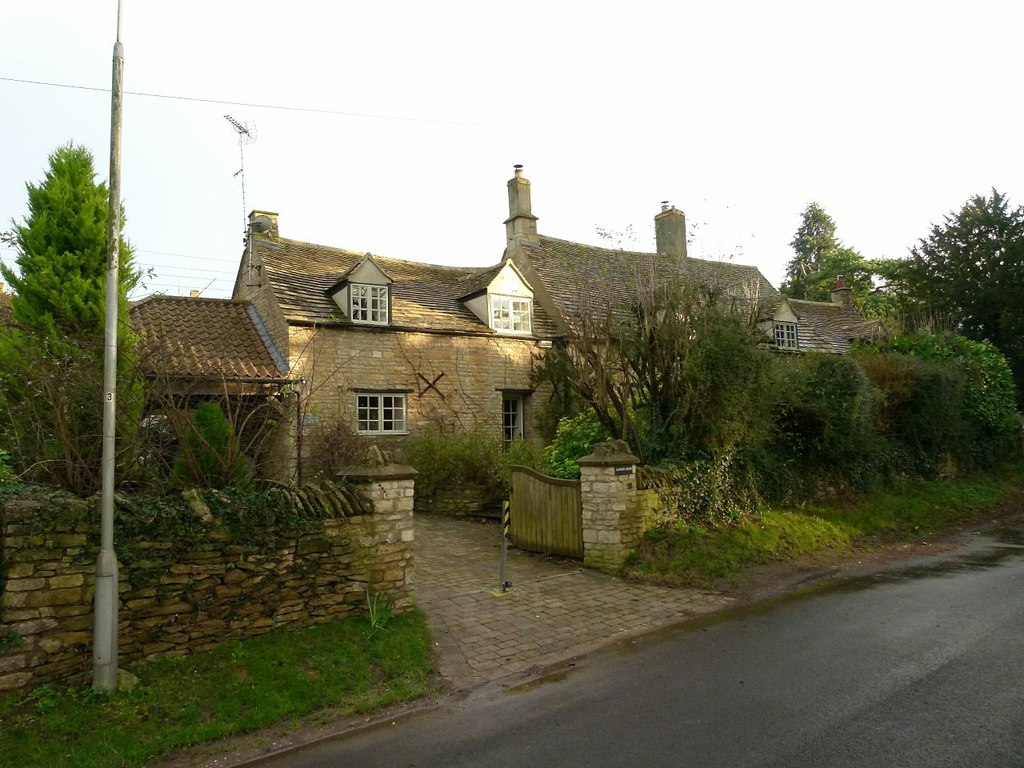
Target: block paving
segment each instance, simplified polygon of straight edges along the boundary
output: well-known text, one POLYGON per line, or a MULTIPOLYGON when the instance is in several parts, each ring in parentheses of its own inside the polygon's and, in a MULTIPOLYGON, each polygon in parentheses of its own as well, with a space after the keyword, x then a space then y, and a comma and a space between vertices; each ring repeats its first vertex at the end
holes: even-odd
POLYGON ((726 607, 731 601, 718 594, 692 589, 672 588, 636 583, 583 567, 579 561, 524 552, 509 546, 506 577, 513 585, 505 592, 499 591, 500 537, 498 522, 415 514, 413 579, 417 604, 425 611, 435 642, 441 673, 455 688, 466 689, 507 678, 523 676, 623 638, 673 624, 726 607))

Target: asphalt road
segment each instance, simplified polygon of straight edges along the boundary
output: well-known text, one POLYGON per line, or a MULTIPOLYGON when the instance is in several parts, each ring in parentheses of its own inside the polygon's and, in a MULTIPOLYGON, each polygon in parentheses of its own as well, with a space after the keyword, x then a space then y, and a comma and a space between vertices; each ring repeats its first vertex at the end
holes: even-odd
POLYGON ((275 768, 451 766, 701 766, 775 766, 788 768, 837 766, 1024 767, 1024 534, 1009 532, 1001 537, 979 539, 969 550, 792 597, 767 605, 651 636, 580 660, 574 667, 519 691, 488 690, 419 717, 312 747, 268 763, 275 768))

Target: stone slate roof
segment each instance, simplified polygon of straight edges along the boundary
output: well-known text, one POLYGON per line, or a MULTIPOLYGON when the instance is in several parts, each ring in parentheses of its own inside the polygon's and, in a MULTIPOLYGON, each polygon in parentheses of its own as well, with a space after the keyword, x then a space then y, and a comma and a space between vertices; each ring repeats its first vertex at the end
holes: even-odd
POLYGON ((866 320, 852 308, 848 308, 836 303, 812 301, 784 298, 798 319, 798 348, 807 351, 819 351, 840 354, 845 353, 854 341, 877 338, 883 330, 878 320, 866 320))
POLYGON ((165 376, 170 378, 213 379, 259 383, 281 382, 287 379, 287 362, 274 345, 259 315, 250 303, 232 300, 177 297, 155 295, 145 298, 130 308, 130 319, 133 328, 140 338, 140 351, 143 368, 148 376, 165 376))
POLYGON ((531 271, 536 274, 563 316, 570 318, 591 307, 611 307, 627 298, 639 283, 659 280, 659 275, 678 274, 693 280, 700 286, 720 290, 730 297, 752 305, 777 301, 778 293, 756 267, 723 262, 688 258, 681 264, 666 254, 626 251, 582 244, 541 235, 537 245, 523 244, 517 258, 525 259, 528 265, 525 270, 529 279, 531 271))
MULTIPOLYGON (((393 282, 391 286, 391 327, 399 329, 491 334, 495 333, 459 300, 484 288, 500 269, 501 264, 482 269, 428 264, 373 255, 373 261, 393 282)), ((282 238, 259 239, 253 241, 254 254, 262 264, 262 273, 271 285, 285 319, 291 322, 342 325, 351 324, 349 319, 327 292, 367 254, 282 238)), ((534 306, 534 336, 549 337, 557 334, 555 326, 542 310, 534 306)))

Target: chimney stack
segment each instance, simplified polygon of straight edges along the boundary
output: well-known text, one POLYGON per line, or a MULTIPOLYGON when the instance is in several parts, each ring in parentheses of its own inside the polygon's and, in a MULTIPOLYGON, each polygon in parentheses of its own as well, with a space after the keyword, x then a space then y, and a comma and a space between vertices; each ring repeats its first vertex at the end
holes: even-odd
POLYGON ((535 242, 539 242, 536 223, 537 217, 532 214, 530 182, 522 174, 522 165, 515 165, 514 177, 507 182, 509 205, 509 218, 505 220, 507 239, 509 244, 516 240, 525 240, 535 242))
POLYGON ((260 235, 274 239, 279 238, 278 221, 279 213, 259 210, 252 210, 249 215, 249 231, 255 235, 260 235))
POLYGON ((686 231, 685 213, 670 205, 668 201, 662 201, 660 213, 655 216, 656 244, 658 254, 670 256, 676 261, 681 264, 687 259, 686 231))
POLYGON ((832 303, 836 304, 848 309, 853 309, 853 303, 852 288, 846 286, 843 275, 839 275, 836 279, 835 287, 831 293, 831 299, 832 303))

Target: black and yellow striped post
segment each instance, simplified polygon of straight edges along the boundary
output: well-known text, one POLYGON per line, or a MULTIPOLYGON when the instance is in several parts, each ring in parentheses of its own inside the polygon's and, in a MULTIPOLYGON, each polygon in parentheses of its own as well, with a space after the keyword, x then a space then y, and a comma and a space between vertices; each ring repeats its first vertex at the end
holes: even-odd
POLYGON ((499 592, 506 592, 511 586, 511 582, 507 580, 507 556, 508 536, 510 528, 510 501, 504 500, 502 506, 502 512, 500 530, 501 539, 500 544, 500 559, 499 592))

